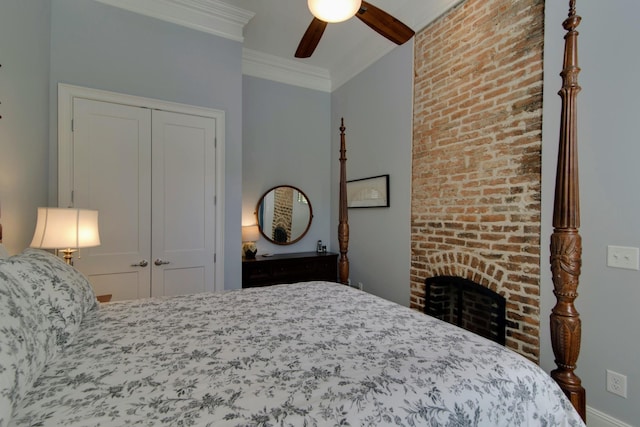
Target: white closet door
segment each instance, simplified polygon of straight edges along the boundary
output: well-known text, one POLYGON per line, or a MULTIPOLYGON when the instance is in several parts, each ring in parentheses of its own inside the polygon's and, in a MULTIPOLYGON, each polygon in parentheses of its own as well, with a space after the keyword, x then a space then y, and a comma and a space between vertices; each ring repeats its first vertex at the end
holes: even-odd
POLYGON ((82 249, 75 257, 75 266, 88 276, 97 294, 113 294, 113 300, 132 299, 151 296, 150 284, 151 264, 150 259, 151 223, 151 110, 123 105, 76 98, 73 103, 74 112, 73 153, 73 192, 74 206, 98 210, 101 245, 94 248, 82 249), (142 262, 147 260, 147 265, 134 266, 142 262))
POLYGON ((216 119, 154 110, 152 133, 152 207, 151 221, 152 225, 152 281, 151 296, 185 294, 214 290, 215 214, 215 133, 216 119))

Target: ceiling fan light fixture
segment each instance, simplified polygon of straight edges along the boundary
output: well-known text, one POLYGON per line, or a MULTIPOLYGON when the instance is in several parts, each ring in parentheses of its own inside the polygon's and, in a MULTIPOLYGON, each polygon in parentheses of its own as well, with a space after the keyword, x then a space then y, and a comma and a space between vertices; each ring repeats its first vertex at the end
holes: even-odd
POLYGON ((320 20, 332 23, 344 21, 354 16, 361 6, 361 0, 308 0, 308 6, 313 16, 320 20))

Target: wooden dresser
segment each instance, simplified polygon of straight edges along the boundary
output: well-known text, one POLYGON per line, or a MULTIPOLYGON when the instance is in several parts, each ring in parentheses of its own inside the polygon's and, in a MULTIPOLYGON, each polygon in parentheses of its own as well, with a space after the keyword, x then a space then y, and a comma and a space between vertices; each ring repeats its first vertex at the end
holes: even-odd
POLYGON ((278 254, 266 257, 258 254, 255 259, 243 259, 242 266, 242 288, 266 286, 285 283, 292 283, 304 281, 337 281, 337 265, 338 253, 330 253, 302 252, 298 253, 278 254))

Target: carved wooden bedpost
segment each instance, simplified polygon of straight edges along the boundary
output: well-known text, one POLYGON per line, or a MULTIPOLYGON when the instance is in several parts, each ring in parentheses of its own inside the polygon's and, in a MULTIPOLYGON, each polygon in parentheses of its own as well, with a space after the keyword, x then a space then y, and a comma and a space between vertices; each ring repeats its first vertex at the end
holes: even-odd
POLYGON ((344 118, 341 119, 340 134, 340 179, 339 202, 339 215, 338 236, 340 253, 339 264, 339 281, 344 284, 348 284, 349 274, 349 261, 347 256, 349 237, 349 231, 347 207, 346 176, 346 158, 345 133, 344 118))
POLYGON ((575 0, 571 0, 568 18, 562 24, 566 31, 563 70, 561 74, 563 81, 563 86, 559 93, 562 99, 561 121, 553 219, 554 230, 551 239, 551 267, 555 294, 557 301, 550 316, 551 336, 557 369, 551 371, 551 376, 555 379, 583 419, 586 420, 586 401, 585 392, 580 379, 574 372, 580 349, 581 333, 581 322, 579 314, 574 305, 577 294, 581 264, 582 243, 578 230, 580 223, 577 141, 577 96, 580 90, 577 79, 579 73, 577 43, 578 33, 576 29, 582 19, 576 15, 575 0))

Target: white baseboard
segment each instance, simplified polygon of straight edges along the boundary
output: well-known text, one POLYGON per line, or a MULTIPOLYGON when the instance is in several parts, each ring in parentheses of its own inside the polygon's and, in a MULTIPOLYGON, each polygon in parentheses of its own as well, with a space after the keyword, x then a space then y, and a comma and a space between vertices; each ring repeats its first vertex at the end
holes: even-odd
POLYGON ((616 419, 604 413, 592 408, 587 405, 586 411, 587 427, 635 427, 631 425, 616 419))

